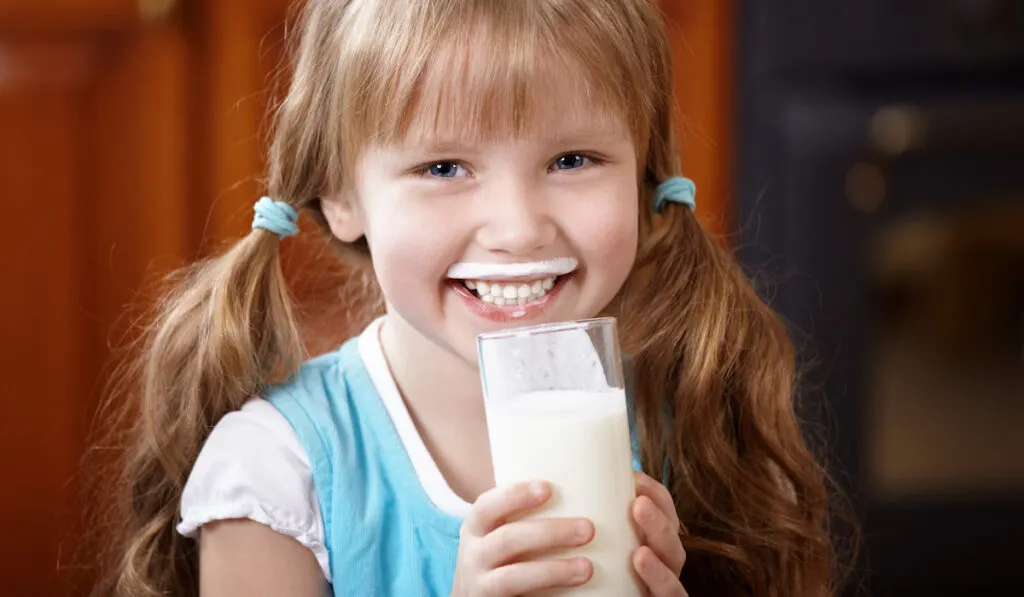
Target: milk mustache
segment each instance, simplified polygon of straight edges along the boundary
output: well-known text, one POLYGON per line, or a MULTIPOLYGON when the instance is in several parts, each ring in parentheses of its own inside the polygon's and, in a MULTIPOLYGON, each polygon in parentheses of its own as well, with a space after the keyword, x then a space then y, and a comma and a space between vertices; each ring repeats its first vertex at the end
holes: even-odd
POLYGON ((524 481, 545 480, 552 484, 554 492, 551 500, 530 517, 586 517, 594 523, 596 531, 593 541, 584 547, 554 554, 550 557, 587 557, 594 564, 593 578, 584 586, 538 593, 546 597, 639 597, 642 593, 631 562, 632 553, 638 545, 630 511, 635 494, 626 403, 623 389, 607 388, 603 390, 555 390, 530 392, 489 407, 487 414, 496 484, 500 487, 524 481))

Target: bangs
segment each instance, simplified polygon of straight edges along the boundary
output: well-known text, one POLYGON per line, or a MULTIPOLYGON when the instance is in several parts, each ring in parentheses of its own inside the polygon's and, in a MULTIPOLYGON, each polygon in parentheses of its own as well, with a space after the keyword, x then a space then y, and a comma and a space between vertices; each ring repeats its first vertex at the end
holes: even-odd
POLYGON ((342 129, 347 139, 343 155, 353 156, 370 144, 385 145, 428 139, 495 140, 526 136, 551 129, 551 118, 571 118, 586 122, 611 120, 628 129, 638 148, 644 147, 650 128, 654 79, 640 43, 630 37, 625 16, 596 0, 505 1, 485 0, 458 2, 425 0, 414 3, 380 2, 373 18, 374 36, 366 36, 358 54, 363 58, 360 76, 341 85, 342 129))
POLYGON ((621 119, 626 110, 622 98, 616 96, 578 61, 557 51, 546 39, 529 42, 519 48, 521 55, 511 59, 516 49, 508 38, 497 44, 491 34, 481 33, 469 45, 446 42, 418 77, 418 83, 409 95, 395 97, 389 109, 400 115, 391 128, 378 132, 386 143, 408 139, 470 139, 487 141, 524 136, 558 128, 551 118, 621 119), (495 54, 486 54, 474 48, 496 47, 495 54))

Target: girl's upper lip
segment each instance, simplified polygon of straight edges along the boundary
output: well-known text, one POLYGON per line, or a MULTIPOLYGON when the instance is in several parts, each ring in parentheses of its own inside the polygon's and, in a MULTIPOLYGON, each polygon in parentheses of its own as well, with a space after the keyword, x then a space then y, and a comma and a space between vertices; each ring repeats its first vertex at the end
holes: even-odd
POLYGON ((510 263, 482 263, 460 262, 450 266, 447 273, 449 278, 461 280, 487 280, 514 281, 564 275, 573 272, 578 266, 578 261, 571 257, 561 257, 541 261, 510 263))

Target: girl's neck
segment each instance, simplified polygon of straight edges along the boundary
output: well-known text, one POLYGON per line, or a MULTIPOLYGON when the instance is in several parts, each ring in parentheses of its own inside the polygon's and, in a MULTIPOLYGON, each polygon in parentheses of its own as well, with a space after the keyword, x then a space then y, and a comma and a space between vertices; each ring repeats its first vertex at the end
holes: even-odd
POLYGON ((380 332, 382 346, 392 374, 406 403, 418 412, 424 410, 456 417, 459 421, 476 420, 485 421, 481 385, 478 370, 459 355, 439 347, 416 330, 398 314, 389 314, 380 332))
POLYGON ((391 314, 381 330, 381 342, 393 376, 415 426, 426 448, 451 490, 466 502, 473 503, 481 493, 494 486, 481 386, 476 367, 457 355, 439 347, 423 336, 399 316, 391 314))

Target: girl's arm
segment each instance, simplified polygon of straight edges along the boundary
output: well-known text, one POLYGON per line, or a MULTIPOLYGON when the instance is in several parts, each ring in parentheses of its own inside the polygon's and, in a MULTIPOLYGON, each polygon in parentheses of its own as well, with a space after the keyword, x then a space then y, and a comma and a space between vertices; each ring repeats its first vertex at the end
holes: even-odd
POLYGON ((203 525, 200 537, 200 596, 205 597, 224 597, 242 595, 255 597, 287 595, 291 597, 324 597, 329 590, 323 573, 311 551, 294 539, 276 532, 265 525, 248 520, 224 520, 203 525))

